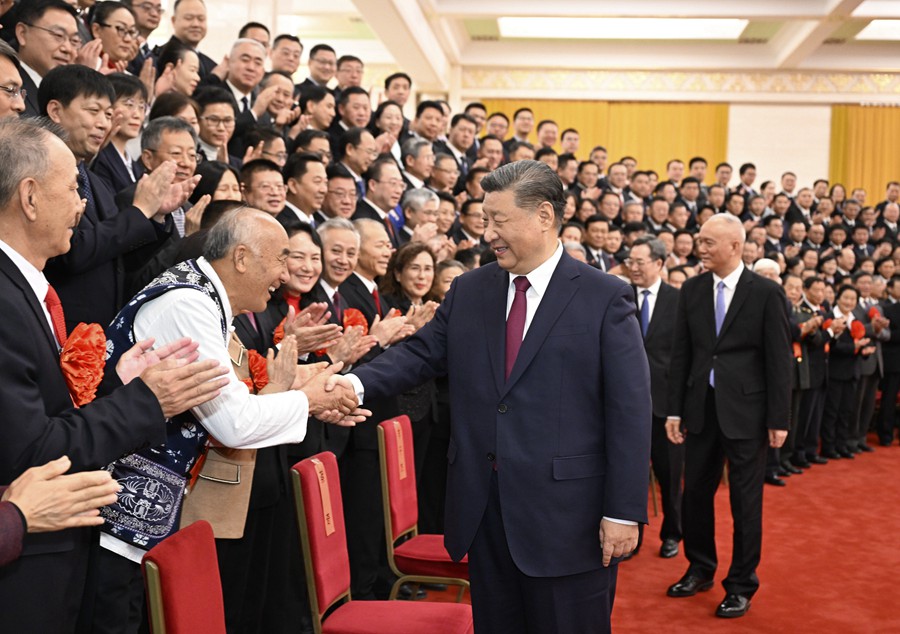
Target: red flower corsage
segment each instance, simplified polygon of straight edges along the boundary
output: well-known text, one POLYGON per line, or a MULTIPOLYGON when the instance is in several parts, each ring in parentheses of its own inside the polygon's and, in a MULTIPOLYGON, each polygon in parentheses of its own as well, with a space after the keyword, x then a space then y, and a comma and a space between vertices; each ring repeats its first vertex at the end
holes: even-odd
POLYGON ((60 366, 74 403, 79 407, 93 401, 96 395, 96 391, 104 375, 106 348, 106 337, 100 324, 89 324, 79 323, 69 335, 60 355, 60 366))

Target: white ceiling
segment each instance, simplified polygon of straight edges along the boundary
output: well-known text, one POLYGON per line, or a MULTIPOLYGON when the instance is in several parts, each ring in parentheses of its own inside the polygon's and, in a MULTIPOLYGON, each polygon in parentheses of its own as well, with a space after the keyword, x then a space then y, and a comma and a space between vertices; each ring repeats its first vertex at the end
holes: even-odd
POLYGON ((513 70, 546 71, 611 71, 768 72, 803 71, 893 73, 900 70, 900 0, 565 0, 557 3, 544 0, 330 0, 322 3, 305 0, 274 0, 279 32, 295 32, 308 46, 321 41, 331 43, 340 53, 355 53, 370 64, 395 65, 412 74, 421 90, 452 90, 462 73, 469 71, 513 70), (546 37, 502 37, 497 19, 506 17, 533 19, 548 30, 554 22, 546 18, 608 18, 666 19, 671 33, 680 35, 687 29, 682 19, 746 20, 736 36, 711 40, 700 21, 700 34, 682 39, 667 38, 665 24, 656 39, 635 39, 622 29, 621 33, 579 32, 546 33, 546 37))

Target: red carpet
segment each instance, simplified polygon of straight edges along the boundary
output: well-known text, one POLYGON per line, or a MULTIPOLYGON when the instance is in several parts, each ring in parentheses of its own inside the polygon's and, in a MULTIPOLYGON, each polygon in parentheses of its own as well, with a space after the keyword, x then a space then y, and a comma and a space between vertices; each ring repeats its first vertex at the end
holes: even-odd
POLYGON ((765 486, 763 552, 759 574, 761 586, 746 617, 731 620, 714 617, 715 608, 725 595, 720 583, 727 573, 731 554, 731 522, 727 488, 721 486, 716 500, 719 565, 714 589, 691 598, 668 598, 665 590, 688 569, 683 554, 667 561, 658 556, 660 518, 651 515, 640 554, 620 566, 613 620, 614 633, 778 633, 900 633, 900 601, 896 598, 900 566, 900 446, 877 447, 875 453, 858 455, 856 459, 833 461, 788 478, 786 488, 765 486))

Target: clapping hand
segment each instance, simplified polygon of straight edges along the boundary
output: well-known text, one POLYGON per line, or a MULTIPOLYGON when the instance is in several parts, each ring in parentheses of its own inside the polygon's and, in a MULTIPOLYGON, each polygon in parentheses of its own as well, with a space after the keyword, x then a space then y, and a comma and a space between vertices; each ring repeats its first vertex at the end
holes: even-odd
POLYGON ((407 324, 413 326, 416 332, 432 319, 439 305, 439 304, 433 301, 429 301, 420 306, 411 306, 406 315, 407 324))
POLYGON ((332 362, 342 362, 346 367, 355 363, 369 352, 377 343, 377 339, 371 335, 363 335, 363 331, 361 326, 351 326, 344 331, 343 335, 336 343, 327 349, 327 353, 332 362))
POLYGON ((387 317, 381 320, 380 316, 376 316, 370 328, 370 333, 377 338, 378 344, 382 347, 386 347, 403 339, 411 335, 416 331, 415 327, 407 323, 407 318, 402 315, 394 317, 387 317))
POLYGON ((298 366, 297 361, 297 339, 292 335, 288 335, 282 341, 279 353, 276 357, 274 349, 267 350, 266 364, 269 383, 259 393, 266 393, 284 392, 292 389, 296 379, 298 366))
POLYGON ((153 349, 154 339, 150 338, 138 342, 120 357, 115 369, 123 385, 126 385, 139 376, 147 369, 167 359, 184 359, 189 363, 196 361, 199 356, 197 350, 200 345, 185 336, 158 349, 153 349))
POLYGON ((299 354, 305 354, 330 347, 339 341, 342 335, 340 326, 326 322, 330 314, 327 310, 327 304, 321 303, 313 304, 296 314, 293 307, 289 307, 289 311, 284 323, 285 336, 292 335, 297 338, 297 349, 299 354))

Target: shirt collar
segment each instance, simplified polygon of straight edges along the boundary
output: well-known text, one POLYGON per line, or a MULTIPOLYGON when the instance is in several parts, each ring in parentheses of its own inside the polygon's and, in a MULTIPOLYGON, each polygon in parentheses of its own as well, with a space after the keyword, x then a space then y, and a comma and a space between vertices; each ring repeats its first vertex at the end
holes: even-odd
POLYGON ((370 294, 377 288, 377 284, 373 281, 366 278, 358 273, 355 270, 353 274, 357 276, 363 283, 370 294))
POLYGON ((852 312, 848 314, 844 314, 836 304, 833 308, 834 317, 838 319, 844 317, 842 318, 846 318, 848 326, 855 318, 852 312))
POLYGON ((202 139, 199 139, 200 148, 206 156, 206 161, 214 161, 218 160, 218 148, 206 142, 202 139))
POLYGON ((221 280, 212 266, 203 256, 196 260, 198 266, 205 275, 209 278, 213 285, 221 300, 226 324, 228 324, 229 330, 233 330, 233 326, 232 322, 234 317, 228 294, 221 280))
POLYGON ((28 75, 35 84, 36 87, 40 87, 42 76, 38 74, 38 72, 25 63, 20 60, 20 66, 28 75))
POLYGON ((645 288, 641 287, 637 287, 640 294, 645 290, 650 291, 650 294, 655 297, 658 296, 662 281, 662 277, 658 277, 655 283, 650 286, 645 288))
POLYGON ((0 239, 0 248, 9 258, 22 274, 28 284, 32 289, 40 303, 44 302, 49 288, 49 284, 42 271, 38 270, 34 265, 5 242, 0 239))
POLYGON ((421 180, 407 171, 404 171, 403 173, 413 186, 413 188, 420 188, 424 187, 424 181, 421 180))
POLYGON ((307 214, 302 210, 298 207, 286 200, 284 205, 293 212, 297 216, 299 220, 311 225, 313 222, 313 216, 307 214))
MULTIPOLYGON (((553 254, 544 262, 526 275, 531 286, 535 291, 540 298, 545 294, 550 282, 552 276, 563 254, 563 248, 561 242, 558 242, 557 247, 553 254)), ((511 274, 509 280, 510 288, 512 288, 515 279, 521 276, 511 274)))
POLYGON ((362 180, 361 179, 361 178, 357 173, 352 170, 346 162, 341 162, 341 165, 347 169, 350 173, 354 179, 356 181, 362 180))
POLYGON ((230 80, 226 79, 225 82, 227 86, 234 96, 240 110, 241 105, 241 99, 245 97, 248 99, 248 108, 251 104, 249 103, 252 101, 251 96, 252 93, 244 93, 237 88, 230 80))
POLYGON ((726 287, 730 290, 735 290, 737 283, 743 272, 745 267, 742 261, 741 261, 736 269, 730 273, 724 278, 719 277, 717 274, 713 273, 714 287, 717 287, 720 281, 724 281, 726 287))
POLYGON ((377 211, 380 216, 382 220, 388 216, 387 212, 383 210, 376 204, 372 200, 367 197, 363 198, 371 207, 377 211))
POLYGON ((318 281, 322 288, 325 292, 329 299, 333 301, 333 296, 338 290, 337 288, 333 287, 320 277, 318 281))

